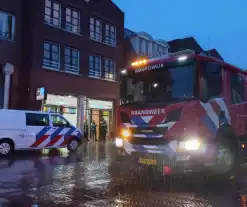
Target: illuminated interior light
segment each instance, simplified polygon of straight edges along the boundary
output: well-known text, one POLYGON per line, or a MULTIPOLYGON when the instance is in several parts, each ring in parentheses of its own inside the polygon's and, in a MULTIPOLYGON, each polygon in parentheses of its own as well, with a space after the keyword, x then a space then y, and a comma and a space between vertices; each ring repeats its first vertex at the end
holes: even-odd
POLYGON ((127 72, 127 70, 125 69, 121 71, 122 74, 126 74, 127 72))
POLYGON ((159 84, 155 83, 153 85, 154 88, 158 87, 158 85, 159 84))
POLYGON ((183 61, 187 60, 187 56, 180 56, 179 58, 178 56, 178 61, 183 61))

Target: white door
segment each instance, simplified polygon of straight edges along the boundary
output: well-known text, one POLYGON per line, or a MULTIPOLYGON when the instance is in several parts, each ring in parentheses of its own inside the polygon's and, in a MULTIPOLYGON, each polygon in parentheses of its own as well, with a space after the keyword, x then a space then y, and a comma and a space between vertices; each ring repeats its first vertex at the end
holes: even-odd
POLYGON ((50 138, 51 142, 50 141, 49 147, 61 147, 66 146, 66 145, 70 138, 72 134, 76 129, 75 127, 71 126, 69 122, 63 117, 59 115, 54 115, 56 114, 52 115, 51 114, 51 118, 52 126, 55 131, 51 136, 50 138))
POLYGON ((24 134, 24 143, 25 141, 26 148, 43 148, 44 145, 49 142, 50 132, 51 129, 50 122, 49 114, 35 113, 26 113, 26 122, 27 128, 26 126, 26 131, 24 134))

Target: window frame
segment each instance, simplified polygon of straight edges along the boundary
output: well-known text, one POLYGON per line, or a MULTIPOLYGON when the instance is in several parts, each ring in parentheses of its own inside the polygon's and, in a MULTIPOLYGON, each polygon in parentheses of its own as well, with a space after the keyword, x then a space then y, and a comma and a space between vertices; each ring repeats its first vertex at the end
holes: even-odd
POLYGON ((89 22, 89 37, 92 41, 93 40, 101 42, 102 40, 102 33, 103 27, 102 20, 98 18, 94 17, 90 17, 89 22), (98 39, 97 36, 94 34, 98 34, 96 32, 97 25, 96 27, 96 21, 99 21, 100 23, 100 34, 98 39), (91 19, 93 20, 93 24, 91 23, 91 19), (93 31, 91 28, 92 24, 93 26, 93 31), (91 31, 93 34, 93 36, 91 36, 91 31))
POLYGON ((5 12, 0 10, 0 21, 2 16, 2 23, 1 30, 2 28, 2 33, 0 33, 0 39, 9 40, 14 40, 15 34, 16 30, 15 32, 16 19, 15 15, 5 12), (10 22, 10 17, 11 19, 11 25, 10 22))
POLYGON ((51 122, 50 123, 50 118, 49 114, 35 113, 30 112, 26 112, 25 114, 26 126, 31 127, 39 127, 50 126, 51 122), (48 119, 48 124, 46 125, 32 125, 28 124, 28 115, 42 116, 40 115, 44 116, 44 119, 47 115, 48 119))
MULTIPOLYGON (((89 72, 88 77, 100 79, 102 78, 102 57, 99 55, 93 54, 89 54, 88 58, 89 56, 89 72), (90 58, 91 56, 94 57, 94 62, 93 63, 95 67, 95 57, 99 57, 99 65, 100 67, 99 76, 91 75, 90 72, 91 67, 90 66, 90 62, 91 64, 90 58)), ((94 73, 95 75, 95 70, 94 73)))
POLYGON ((50 118, 51 124, 53 127, 67 127, 67 128, 71 127, 71 125, 68 120, 66 120, 63 116, 56 114, 51 114, 50 118), (66 122, 66 125, 56 126, 53 124, 53 120, 52 117, 53 117, 56 116, 62 119, 66 122))
MULTIPOLYGON (((115 60, 110 58, 105 57, 103 59, 104 63, 103 63, 104 65, 103 66, 104 74, 104 78, 105 80, 114 81, 116 80, 116 62, 115 60), (106 60, 110 61, 109 62, 108 66, 109 66, 108 70, 109 69, 111 69, 110 66, 111 66, 110 63, 112 60, 114 68, 113 69, 113 74, 112 72, 113 77, 111 78, 106 77, 106 60)), ((109 70, 108 73, 110 76, 111 71, 109 70)))
POLYGON ((67 46, 64 46, 64 71, 67 72, 78 74, 80 73, 80 51, 78 49, 67 46), (73 61, 73 51, 76 51, 77 55, 77 67, 72 64, 73 63, 72 59, 73 61), (70 57, 69 55, 70 59, 70 65, 66 63, 66 49, 69 49, 70 57), (77 70, 74 70, 75 69, 77 70))
MULTIPOLYGON (((203 65, 204 66, 203 69, 202 73, 204 78, 205 78, 207 85, 207 92, 208 100, 210 100, 214 98, 222 97, 223 93, 223 84, 222 86, 223 81, 222 77, 223 73, 223 66, 218 63, 214 62, 204 62, 203 65), (218 83, 220 87, 220 94, 211 96, 210 94, 209 88, 210 82, 207 76, 208 75, 207 70, 207 65, 209 65, 210 64, 214 64, 218 66, 219 67, 220 75, 219 83, 218 83)), ((215 74, 211 72, 210 75, 215 74)))
POLYGON ((112 24, 106 23, 105 26, 105 35, 104 39, 105 37, 104 43, 105 43, 112 46, 116 46, 117 42, 117 30, 116 26, 112 24), (114 39, 111 34, 112 34, 111 29, 112 28, 114 28, 114 39), (107 25, 109 27, 108 31, 107 29, 107 25), (110 33, 108 34, 110 35, 107 35, 107 31, 110 33))
POLYGON ((62 8, 60 3, 54 0, 45 0, 45 5, 44 18, 44 22, 49 25, 59 28, 61 28, 61 22, 62 8), (54 4, 58 4, 59 8, 59 10, 55 10, 54 8, 54 4), (54 17, 54 11, 58 12, 59 16, 58 18, 56 17, 54 17), (46 9, 50 9, 50 14, 48 14, 46 13, 46 9), (54 22, 54 19, 58 21, 58 25, 57 26, 54 22), (47 5, 47 2, 50 2, 51 4, 51 6, 47 5))
POLYGON ((71 7, 66 7, 65 12, 65 23, 64 21, 65 26, 65 30, 76 34, 80 34, 81 32, 81 25, 80 27, 81 21, 80 23, 81 19, 80 17, 81 13, 78 9, 75 9, 71 7), (78 25, 74 25, 73 23, 73 19, 77 19, 78 21, 78 25), (73 12, 77 12, 78 16, 78 18, 73 17, 73 12), (71 19, 70 23, 69 21, 68 23, 67 20, 68 15, 71 19), (71 10, 70 11, 70 17, 67 13, 67 9, 71 10), (76 28, 75 30, 77 31, 73 31, 73 27, 77 27, 76 28))
POLYGON ((50 69, 50 70, 59 71, 60 69, 60 45, 56 43, 48 41, 44 41, 43 46, 43 68, 50 69), (57 67, 53 67, 51 66, 52 60, 51 62, 52 58, 52 46, 55 45, 58 47, 58 59, 57 64, 56 62, 57 67), (50 45, 49 46, 50 51, 49 49, 50 56, 50 60, 48 61, 46 61, 45 55, 45 51, 49 51, 47 50, 45 50, 45 45, 46 43, 50 45), (49 65, 47 64, 46 63, 46 62, 50 64, 49 65))
MULTIPOLYGON (((242 74, 240 73, 235 72, 231 71, 229 71, 230 77, 230 87, 231 97, 230 95, 231 103, 234 104, 240 104, 245 102, 245 81, 242 74), (241 82, 242 86, 241 84, 241 89, 243 94, 240 94, 242 93, 238 91, 238 94, 244 97, 240 97, 244 100, 240 101, 234 101, 233 92, 233 81, 237 81, 235 80, 239 81, 238 82, 239 85, 241 82), (233 79, 234 76, 237 78, 234 80, 233 79), (240 78, 241 80, 241 81, 239 80, 240 78)), ((236 86, 239 87, 240 87, 240 85, 236 86)), ((240 88, 236 88, 236 90, 238 89, 240 88)))

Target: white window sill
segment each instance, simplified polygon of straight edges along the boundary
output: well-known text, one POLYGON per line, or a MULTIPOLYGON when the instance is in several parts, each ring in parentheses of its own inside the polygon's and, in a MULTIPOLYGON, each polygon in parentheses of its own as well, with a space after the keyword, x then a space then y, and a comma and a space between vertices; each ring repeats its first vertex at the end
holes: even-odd
POLYGON ((88 78, 95 79, 103 81, 112 82, 116 83, 118 81, 114 80, 108 79, 103 79, 99 77, 95 76, 90 76, 89 74, 88 78))
POLYGON ((82 34, 80 33, 78 33, 68 30, 65 29, 60 26, 55 26, 57 25, 50 24, 46 22, 43 23, 51 27, 56 28, 61 30, 75 35, 82 36, 82 34))
POLYGON ((94 41, 102 43, 102 39, 97 39, 89 36, 89 39, 94 41))
POLYGON ((112 44, 104 42, 103 43, 112 47, 116 47, 116 44, 112 44))
POLYGON ((113 47, 117 48, 116 47, 116 43, 115 45, 107 43, 101 40, 96 39, 92 37, 89 37, 89 39, 96 42, 100 42, 100 43, 113 47))
POLYGON ((62 70, 62 71, 58 68, 54 68, 46 66, 42 66, 43 69, 57 72, 62 73, 70 74, 71 75, 82 76, 82 74, 74 72, 68 71, 66 71, 62 70))
POLYGON ((42 68, 48 70, 60 72, 60 68, 59 67, 57 68, 47 66, 43 65, 42 68))
POLYGON ((3 40, 11 42, 17 42, 13 39, 11 39, 4 37, 0 36, 0 40, 3 40))
POLYGON ((82 73, 81 75, 78 71, 78 74, 77 72, 73 72, 64 70, 62 71, 58 71, 60 72, 69 74, 78 76, 82 76, 82 73))

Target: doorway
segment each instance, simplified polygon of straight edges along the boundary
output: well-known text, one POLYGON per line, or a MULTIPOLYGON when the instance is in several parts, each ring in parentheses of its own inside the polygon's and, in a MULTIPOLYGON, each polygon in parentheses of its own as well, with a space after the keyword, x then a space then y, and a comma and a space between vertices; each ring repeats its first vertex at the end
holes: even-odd
MULTIPOLYGON (((90 117, 91 122, 95 122, 97 126, 96 129, 96 135, 97 139, 100 139, 100 124, 101 118, 104 118, 105 122, 106 120, 107 128, 107 133, 106 138, 109 138, 111 134, 112 126, 112 110, 102 109, 88 109, 89 111, 88 113, 90 117)), ((89 133, 92 134, 92 133, 93 132, 89 133)))

